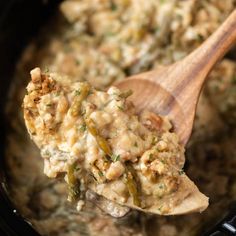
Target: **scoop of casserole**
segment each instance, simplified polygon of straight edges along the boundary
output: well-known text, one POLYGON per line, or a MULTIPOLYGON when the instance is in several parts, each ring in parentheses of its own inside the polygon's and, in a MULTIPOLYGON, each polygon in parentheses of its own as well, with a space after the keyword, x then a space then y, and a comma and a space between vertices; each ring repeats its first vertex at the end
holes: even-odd
POLYGON ((80 201, 80 206, 85 196, 86 189, 90 189, 110 200, 123 205, 143 211, 163 215, 172 215, 204 211, 208 205, 208 198, 200 192, 196 186, 186 175, 182 169, 185 161, 184 149, 179 143, 177 135, 171 131, 172 126, 167 117, 163 117, 148 111, 144 111, 140 114, 136 114, 134 105, 126 99, 132 91, 123 92, 114 87, 109 88, 106 92, 96 90, 85 82, 71 82, 65 77, 51 73, 42 73, 38 67, 31 71, 31 81, 28 85, 23 104, 25 122, 30 136, 40 149, 44 162, 44 171, 47 176, 53 178, 64 174, 69 190, 68 200, 73 201, 80 201))

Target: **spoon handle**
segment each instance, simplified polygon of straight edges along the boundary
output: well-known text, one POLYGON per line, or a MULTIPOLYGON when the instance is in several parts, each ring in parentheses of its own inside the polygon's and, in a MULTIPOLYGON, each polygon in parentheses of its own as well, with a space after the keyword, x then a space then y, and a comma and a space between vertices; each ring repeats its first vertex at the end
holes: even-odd
POLYGON ((174 92, 178 93, 178 90, 181 90, 181 94, 177 94, 176 93, 177 97, 180 97, 182 93, 184 96, 178 100, 185 102, 190 99, 195 99, 197 102, 200 91, 207 76, 213 67, 225 54, 233 45, 236 41, 236 9, 230 15, 218 29, 199 47, 195 50, 188 56, 179 63, 184 73, 180 83, 176 87, 174 92))
MULTIPOLYGON (((164 82, 167 85, 163 87, 169 87, 169 90, 173 95, 183 109, 184 114, 186 118, 186 124, 188 127, 192 127, 197 105, 198 99, 205 80, 206 80, 207 76, 213 67, 225 54, 233 45, 236 41, 236 9, 230 15, 224 22, 203 44, 182 60, 174 64, 168 68, 169 73, 171 76, 164 82), (176 79, 176 75, 180 75, 182 76, 176 79)), ((189 138, 186 136, 186 140, 189 138)))
POLYGON ((192 76, 185 78, 190 82, 192 87, 194 87, 195 91, 198 90, 200 91, 203 84, 207 76, 213 67, 228 51, 236 42, 236 9, 230 15, 223 23, 205 42, 182 61, 182 62, 188 69, 188 71, 191 71, 192 76))
MULTIPOLYGON (((182 107, 185 119, 186 126, 190 131, 192 128, 195 114, 198 100, 200 93, 207 76, 211 70, 218 60, 222 58, 225 54, 233 45, 236 41, 236 9, 230 15, 224 22, 203 44, 193 51, 190 55, 168 67, 166 71, 167 79, 159 82, 164 88, 168 88, 168 90, 174 97, 181 107, 182 107)), ((191 133, 186 131, 185 131, 182 138, 184 144, 186 143, 191 133)))

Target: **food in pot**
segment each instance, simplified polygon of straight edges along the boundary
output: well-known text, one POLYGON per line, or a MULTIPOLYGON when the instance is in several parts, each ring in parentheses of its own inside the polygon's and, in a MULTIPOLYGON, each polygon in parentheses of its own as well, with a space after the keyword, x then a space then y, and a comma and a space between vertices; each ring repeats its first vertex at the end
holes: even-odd
POLYGON ((69 200, 80 200, 79 205, 83 204, 83 192, 81 188, 85 189, 89 188, 112 201, 148 212, 167 215, 180 214, 204 210, 208 205, 208 198, 204 196, 182 170, 184 162, 184 148, 179 144, 177 135, 170 131, 171 125, 168 119, 144 110, 140 115, 135 115, 135 107, 127 99, 132 91, 122 92, 114 87, 110 87, 107 92, 95 90, 88 82, 68 82, 68 78, 53 74, 42 74, 40 68, 35 68, 31 73, 31 81, 27 87, 27 94, 24 99, 23 105, 25 122, 30 136, 41 150, 41 154, 44 159, 44 173, 48 176, 54 178, 62 174, 66 174, 65 178, 69 188, 69 200))
POLYGON ((123 218, 117 219, 105 214, 96 206, 110 207, 104 200, 91 193, 87 194, 93 203, 87 200, 82 210, 78 212, 67 200, 68 189, 64 181, 50 179, 43 174, 43 163, 38 149, 28 137, 23 118, 21 106, 29 76, 29 71, 36 67, 41 67, 43 72, 57 73, 68 77, 68 81, 87 81, 94 87, 101 89, 107 89, 116 79, 120 80, 131 75, 162 65, 169 64, 182 58, 203 42, 224 20, 236 6, 235 0, 220 1, 216 0, 192 0, 178 1, 156 0, 113 1, 77 0, 72 1, 66 0, 61 5, 62 14, 58 12, 25 50, 17 66, 12 86, 9 95, 9 101, 7 109, 7 118, 10 124, 6 147, 6 159, 8 170, 8 183, 10 196, 19 212, 30 221, 40 234, 45 235, 65 236, 86 235, 110 236, 112 231, 113 236, 139 236, 144 235, 151 236, 155 235, 168 236, 197 236, 201 234, 222 217, 222 211, 227 211, 229 204, 236 198, 236 174, 235 170, 236 162, 236 129, 235 109, 236 63, 232 56, 225 57, 210 74, 200 99, 195 120, 193 134, 186 148, 186 161, 184 169, 188 175, 210 199, 209 207, 200 214, 190 214, 186 216, 162 216, 145 214, 133 210, 123 218), (143 31, 140 38, 135 35, 141 27, 143 31), (114 50, 104 51, 106 45, 114 50), (117 33, 110 33, 113 29, 117 33), (147 23, 151 19, 152 24, 147 23), (145 20, 145 25, 141 26, 145 20))

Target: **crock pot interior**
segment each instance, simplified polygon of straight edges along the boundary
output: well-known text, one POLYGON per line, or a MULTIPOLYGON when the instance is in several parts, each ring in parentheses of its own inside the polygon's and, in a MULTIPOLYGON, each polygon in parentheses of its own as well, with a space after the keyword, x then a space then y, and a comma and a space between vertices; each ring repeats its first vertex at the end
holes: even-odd
MULTIPOLYGON (((42 24, 52 15, 55 8, 60 1, 59 0, 49 1, 46 5, 44 0, 14 0, 10 1, 2 1, 0 4, 0 79, 0 126, 1 133, 0 138, 0 179, 1 183, 0 190, 0 235, 30 235, 39 235, 14 209, 7 197, 7 183, 5 182, 4 167, 4 154, 5 128, 7 125, 7 120, 4 120, 4 107, 7 97, 7 93, 16 62, 20 53, 29 40, 35 35, 42 24)), ((232 58, 236 58, 236 54, 231 52, 230 57, 232 58)), ((231 213, 227 219, 232 217, 236 213, 231 213)), ((211 234, 213 235, 229 235, 221 233, 221 234, 211 234)), ((223 225, 221 221, 219 225, 223 225)), ((222 216, 225 214, 222 211, 222 216)), ((205 235, 212 235, 208 233, 205 235)))
POLYGON ((40 27, 53 13, 56 7, 60 1, 58 0, 53 1, 35 0, 10 0, 8 1, 0 1, 0 53, 1 51, 0 60, 0 127, 1 132, 0 139, 0 179, 1 183, 0 190, 0 236, 9 235, 11 236, 16 235, 39 235, 14 209, 7 196, 7 184, 5 180, 4 165, 4 147, 7 122, 4 118, 4 107, 7 97, 8 90, 17 60, 22 50, 27 43, 37 32, 40 27))

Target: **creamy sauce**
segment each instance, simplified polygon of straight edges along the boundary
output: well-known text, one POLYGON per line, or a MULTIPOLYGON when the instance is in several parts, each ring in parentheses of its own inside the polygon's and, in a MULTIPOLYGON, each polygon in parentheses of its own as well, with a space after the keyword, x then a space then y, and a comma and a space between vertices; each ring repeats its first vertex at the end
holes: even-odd
MULTIPOLYGON (((223 209, 227 209, 228 205, 236 197, 235 168, 236 164, 235 135, 235 108, 236 104, 235 89, 236 63, 232 61, 225 59, 213 70, 203 92, 198 108, 194 132, 187 150, 187 173, 211 200, 211 204, 207 210, 200 215, 193 215, 173 217, 163 217, 144 215, 133 211, 124 219, 115 219, 102 213, 97 207, 88 201, 84 210, 78 213, 73 205, 67 203, 67 187, 65 183, 48 179, 43 173, 43 163, 37 149, 27 136, 20 107, 25 93, 25 88, 29 80, 29 71, 36 66, 47 69, 47 64, 50 72, 56 72, 68 74, 75 80, 89 78, 89 82, 98 88, 105 88, 113 82, 115 78, 121 79, 130 74, 135 73, 160 64, 168 64, 181 58, 198 45, 212 32, 235 7, 235 1, 202 0, 198 1, 181 1, 177 3, 166 1, 156 1, 156 7, 148 6, 149 2, 140 0, 135 9, 155 18, 157 23, 152 29, 143 28, 150 34, 146 39, 150 48, 145 43, 140 46, 140 42, 145 42, 142 37, 134 43, 128 45, 120 42, 120 35, 108 33, 110 29, 119 30, 115 25, 125 20, 138 22, 131 13, 136 11, 131 8, 124 19, 119 18, 123 8, 117 13, 114 6, 103 13, 94 14, 93 23, 101 22, 104 27, 93 27, 89 30, 96 31, 101 36, 98 41, 87 32, 88 21, 87 12, 92 3, 87 4, 82 0, 83 7, 79 7, 83 14, 80 18, 75 17, 77 7, 68 10, 74 17, 70 23, 66 23, 62 16, 53 19, 46 29, 40 33, 37 40, 27 48, 17 68, 14 85, 11 91, 7 113, 10 126, 6 150, 9 178, 9 185, 12 199, 19 210, 34 226, 42 235, 60 235, 64 236, 83 235, 118 235, 142 235, 181 236, 198 235, 205 229, 204 224, 215 221, 217 217, 221 216, 223 209), (113 50, 106 51, 104 46, 112 44, 113 50), (97 64, 98 68, 95 72, 85 68, 94 68, 97 64), (101 50, 97 50, 100 42, 104 42, 101 50), (113 20, 106 21, 101 17, 109 17, 113 20), (106 28, 106 24, 112 24, 111 28, 106 28), (85 76, 75 76, 81 73, 85 76)), ((123 23, 123 35, 127 35, 130 27, 124 28, 129 24, 123 23)), ((141 22, 144 15, 140 14, 141 22)))
POLYGON ((82 209, 84 197, 83 192, 90 188, 96 192, 113 201, 147 211, 160 214, 177 214, 174 208, 187 201, 188 196, 195 195, 193 202, 186 204, 178 214, 184 212, 202 211, 208 206, 208 200, 197 189, 187 177, 182 169, 184 162, 184 148, 179 144, 178 137, 174 132, 169 132, 172 127, 168 119, 147 111, 142 112, 136 116, 134 105, 126 99, 132 92, 123 92, 112 86, 105 92, 94 89, 90 84, 83 82, 71 82, 69 78, 53 74, 43 74, 38 67, 31 71, 31 81, 27 86, 27 93, 24 98, 23 104, 25 124, 32 139, 41 150, 41 154, 44 159, 44 173, 49 177, 53 178, 65 173, 65 179, 69 186, 69 201, 78 200, 77 209, 82 209), (191 203, 192 209, 187 208, 191 203))

